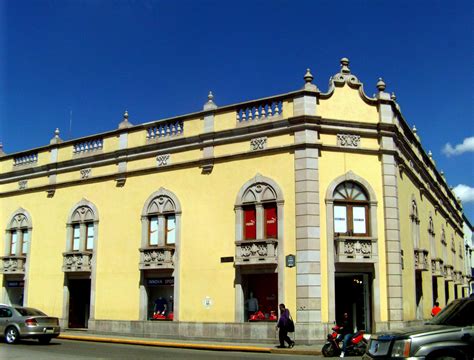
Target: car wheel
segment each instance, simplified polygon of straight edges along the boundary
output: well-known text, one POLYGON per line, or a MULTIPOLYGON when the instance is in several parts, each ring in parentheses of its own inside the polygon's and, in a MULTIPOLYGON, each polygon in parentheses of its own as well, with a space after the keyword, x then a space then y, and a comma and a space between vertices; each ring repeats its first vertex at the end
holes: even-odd
POLYGON ((430 354, 431 355, 427 357, 427 360, 458 360, 466 358, 460 354, 455 354, 448 353, 444 352, 441 353, 437 352, 438 353, 430 354), (462 356, 460 357, 459 355, 460 355, 462 356))
POLYGON ((5 339, 8 344, 13 344, 17 342, 19 338, 19 333, 17 329, 15 327, 11 326, 7 328, 5 332, 5 339))
POLYGON ((52 338, 48 336, 46 337, 39 337, 38 340, 40 344, 49 344, 51 342, 52 338))

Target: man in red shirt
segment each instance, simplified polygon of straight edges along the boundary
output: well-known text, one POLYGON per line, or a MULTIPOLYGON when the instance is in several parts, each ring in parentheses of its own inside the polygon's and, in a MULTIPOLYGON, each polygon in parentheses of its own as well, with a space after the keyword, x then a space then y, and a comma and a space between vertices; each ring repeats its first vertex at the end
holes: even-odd
POLYGON ((437 315, 441 310, 441 308, 439 306, 439 302, 435 302, 431 312, 431 316, 433 317, 437 315))

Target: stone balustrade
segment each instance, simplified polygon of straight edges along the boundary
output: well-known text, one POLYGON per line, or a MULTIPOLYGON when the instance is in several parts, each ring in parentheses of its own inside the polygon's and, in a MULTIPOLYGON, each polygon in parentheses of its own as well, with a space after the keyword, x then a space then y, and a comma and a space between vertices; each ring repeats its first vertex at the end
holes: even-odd
POLYGON ((1 273, 6 274, 20 274, 24 275, 25 274, 25 270, 26 256, 2 256, 4 257, 0 257, 0 258, 2 262, 2 266, 0 270, 1 273))
POLYGON ((416 249, 414 250, 415 270, 421 271, 425 271, 429 270, 429 265, 428 254, 429 254, 428 250, 422 249, 416 249))
POLYGON ((38 160, 38 155, 35 151, 34 153, 25 154, 14 157, 13 161, 14 166, 18 166, 32 164, 36 163, 38 160))
POLYGON ((463 282, 463 276, 461 271, 454 271, 453 278, 454 282, 458 284, 462 284, 463 282))
POLYGON ((90 251, 76 251, 72 252, 63 252, 63 266, 62 270, 65 272, 91 272, 92 268, 92 259, 93 253, 90 251))
POLYGON ((268 100, 269 101, 264 101, 252 105, 248 105, 244 107, 239 108, 238 107, 236 111, 237 115, 237 123, 243 123, 260 120, 266 120, 271 119, 282 116, 283 106, 282 101, 268 100))
POLYGON ((140 253, 140 259, 139 268, 140 270, 159 269, 174 269, 174 263, 173 258, 175 251, 175 246, 156 246, 158 247, 141 248, 139 249, 140 253))
POLYGON ((79 142, 75 143, 73 146, 73 154, 75 155, 79 154, 83 154, 100 150, 102 150, 103 146, 103 139, 101 138, 98 138, 94 139, 86 140, 79 142))
POLYGON ((368 262, 373 263, 377 258, 377 254, 376 239, 372 238, 363 237, 343 236, 339 236, 335 238, 335 262, 368 262))
POLYGON ((437 258, 431 260, 431 268, 432 276, 440 277, 444 276, 443 261, 442 259, 437 258))
POLYGON ((149 139, 157 139, 168 138, 179 135, 183 134, 184 129, 184 125, 182 120, 178 120, 176 121, 170 121, 156 124, 152 126, 147 128, 146 133, 146 137, 149 141, 149 139))
POLYGON ((444 276, 446 281, 453 281, 454 279, 454 270, 453 266, 449 265, 445 265, 444 268, 444 276))
POLYGON ((277 264, 277 259, 278 255, 277 251, 278 241, 275 239, 265 239, 263 240, 252 240, 236 241, 236 254, 235 265, 242 265, 265 264, 277 264))

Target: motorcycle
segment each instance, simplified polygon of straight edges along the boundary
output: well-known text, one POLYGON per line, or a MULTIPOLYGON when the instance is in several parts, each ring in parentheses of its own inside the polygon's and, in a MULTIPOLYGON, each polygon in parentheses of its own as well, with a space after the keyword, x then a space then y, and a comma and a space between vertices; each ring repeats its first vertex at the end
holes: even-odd
MULTIPOLYGON (((327 336, 327 340, 322 349, 322 352, 325 357, 331 357, 340 355, 342 351, 342 343, 343 337, 340 333, 341 326, 336 325, 332 328, 333 332, 327 336)), ((346 349, 345 356, 362 356, 365 352, 367 348, 367 342, 364 336, 364 331, 358 331, 357 333, 353 334, 350 343, 346 349)))

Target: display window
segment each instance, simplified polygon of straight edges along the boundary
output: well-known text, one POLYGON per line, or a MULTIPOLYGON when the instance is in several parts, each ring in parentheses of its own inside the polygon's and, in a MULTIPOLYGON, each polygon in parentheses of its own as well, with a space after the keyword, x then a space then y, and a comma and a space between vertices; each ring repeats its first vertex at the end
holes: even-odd
POLYGON ((251 206, 243 208, 244 214, 244 239, 247 240, 252 240, 256 239, 256 210, 255 206, 251 206))
POLYGON ((164 278, 150 278, 146 279, 147 292, 148 296, 148 320, 173 320, 174 304, 174 277, 166 277, 164 278))
POLYGON ((278 238, 278 228, 277 213, 277 209, 276 204, 270 204, 264 206, 265 220, 265 237, 268 238, 278 238))

